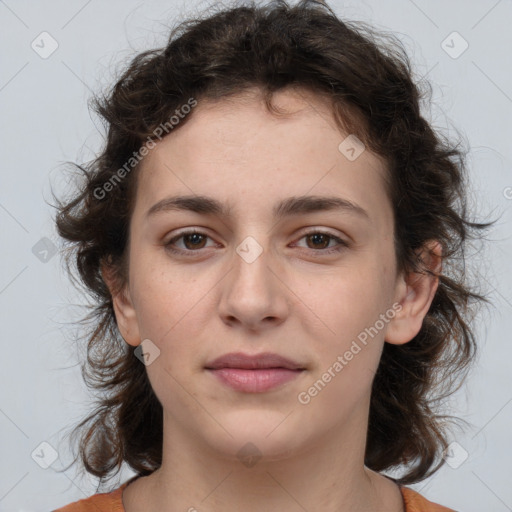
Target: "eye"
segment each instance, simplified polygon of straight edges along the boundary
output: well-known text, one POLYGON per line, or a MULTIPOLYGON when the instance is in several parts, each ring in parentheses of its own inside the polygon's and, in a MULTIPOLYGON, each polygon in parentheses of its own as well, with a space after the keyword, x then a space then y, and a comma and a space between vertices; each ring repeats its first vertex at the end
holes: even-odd
MULTIPOLYGON (((190 230, 179 234, 170 239, 165 245, 166 249, 173 253, 182 255, 188 253, 197 252, 201 249, 206 248, 206 242, 209 237, 208 235, 197 230, 190 230), (182 241, 184 246, 176 248, 176 242, 182 241)), ((330 233, 317 230, 313 230, 304 234, 299 240, 307 239, 308 248, 317 253, 328 254, 339 252, 348 247, 349 245, 346 241, 330 233), (329 247, 330 243, 335 241, 337 245, 329 247)))
POLYGON ((306 239, 306 243, 308 244, 308 248, 312 249, 315 252, 320 252, 323 254, 329 254, 339 252, 350 246, 347 242, 340 238, 328 232, 313 230, 315 231, 310 231, 304 234, 299 240, 306 239), (338 244, 334 246, 328 247, 332 240, 338 244))
POLYGON ((174 253, 182 254, 188 252, 192 252, 196 251, 205 247, 205 241, 210 237, 204 233, 200 232, 196 230, 190 230, 192 231, 183 232, 170 239, 165 245, 166 249, 174 253), (184 248, 180 248, 176 249, 174 246, 176 242, 183 238, 184 248))

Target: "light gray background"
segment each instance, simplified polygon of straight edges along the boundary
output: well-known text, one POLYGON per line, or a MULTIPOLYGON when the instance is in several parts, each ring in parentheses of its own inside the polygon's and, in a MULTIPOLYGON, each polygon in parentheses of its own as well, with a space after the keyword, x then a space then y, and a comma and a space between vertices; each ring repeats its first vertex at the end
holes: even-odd
MULTIPOLYGON (((94 479, 78 479, 75 469, 57 473, 70 459, 61 435, 88 411, 88 399, 76 361, 81 356, 69 340, 74 332, 70 324, 83 312, 75 305, 83 302, 63 273, 58 254, 52 255, 52 244, 60 245, 52 223, 50 183, 57 192, 66 190, 63 162, 89 160, 101 145, 101 125, 87 110, 87 98, 115 78, 115 73, 133 53, 165 43, 166 26, 207 3, 161 1, 126 1, 70 0, 40 2, 0 0, 0 96, 2 153, 0 199, 1 246, 0 287, 2 370, 0 374, 0 511, 47 511, 94 493, 94 479), (56 51, 44 60, 30 45, 45 30, 59 43, 56 51), (44 441, 56 449, 59 458, 46 470, 36 463, 52 455, 44 441)), ((473 197, 479 213, 502 217, 491 232, 492 246, 474 257, 495 307, 480 314, 478 332, 481 356, 465 387, 454 397, 451 412, 471 422, 473 428, 452 437, 469 455, 457 469, 446 465, 431 479, 412 487, 434 501, 464 512, 512 511, 511 434, 512 407, 510 318, 512 314, 511 230, 512 210, 512 71, 512 4, 511 0, 447 1, 434 0, 336 1, 330 3, 339 15, 356 20, 364 20, 399 34, 412 56, 417 77, 425 76, 434 82, 434 106, 426 115, 441 129, 453 135, 455 126, 466 136, 472 148, 469 159, 473 183, 473 197), (451 57, 441 43, 456 30, 461 35, 448 38, 451 57), (457 58, 453 58, 466 40, 470 47, 457 58)), ((125 470, 121 481, 133 474, 125 470)))

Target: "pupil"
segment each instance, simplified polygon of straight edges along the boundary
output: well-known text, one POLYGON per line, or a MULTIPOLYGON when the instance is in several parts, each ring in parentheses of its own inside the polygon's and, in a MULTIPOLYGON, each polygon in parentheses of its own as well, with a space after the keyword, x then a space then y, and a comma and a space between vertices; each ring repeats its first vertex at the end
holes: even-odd
MULTIPOLYGON (((324 247, 328 237, 326 235, 322 234, 314 234, 309 236, 312 241, 313 245, 314 245, 322 244, 324 247)), ((195 233, 187 235, 187 239, 192 245, 196 245, 201 243, 203 235, 195 233)))
POLYGON ((315 245, 319 242, 321 243, 323 239, 325 246, 326 237, 327 239, 326 235, 320 234, 313 234, 315 235, 311 235, 312 241, 313 239, 313 244, 315 245))
POLYGON ((197 233, 195 233, 187 235, 189 243, 190 241, 192 245, 196 245, 201 242, 202 235, 197 233))

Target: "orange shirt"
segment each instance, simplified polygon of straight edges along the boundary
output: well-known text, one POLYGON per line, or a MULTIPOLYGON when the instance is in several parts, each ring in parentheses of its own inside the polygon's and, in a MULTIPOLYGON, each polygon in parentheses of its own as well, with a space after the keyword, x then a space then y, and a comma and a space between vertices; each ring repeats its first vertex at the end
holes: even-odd
MULTIPOLYGON (((110 493, 100 493, 85 499, 80 500, 58 509, 52 512, 125 512, 122 501, 122 490, 136 477, 135 476, 110 493)), ((446 507, 430 502, 414 490, 404 487, 400 487, 404 502, 406 512, 456 512, 446 507)))

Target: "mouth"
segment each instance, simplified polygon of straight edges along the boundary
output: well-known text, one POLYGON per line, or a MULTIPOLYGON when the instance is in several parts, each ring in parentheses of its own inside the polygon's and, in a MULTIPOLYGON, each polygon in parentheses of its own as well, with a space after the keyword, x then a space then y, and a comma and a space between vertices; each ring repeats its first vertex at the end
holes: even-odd
POLYGON ((306 370, 304 365, 277 354, 269 353, 250 355, 239 353, 231 353, 220 357, 205 365, 205 369, 217 377, 221 383, 241 392, 256 393, 265 392, 283 385, 296 378, 306 370))
POLYGON ((225 368, 233 368, 250 370, 271 369, 304 370, 304 365, 274 353, 266 353, 251 355, 239 352, 237 353, 230 353, 219 357, 211 362, 206 364, 204 368, 215 370, 225 368))

